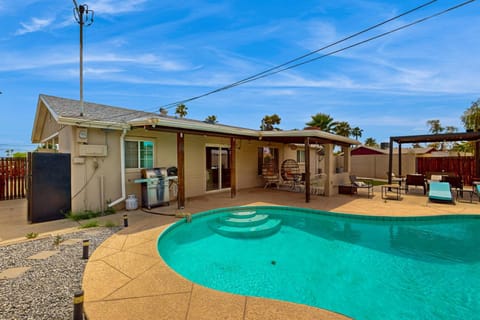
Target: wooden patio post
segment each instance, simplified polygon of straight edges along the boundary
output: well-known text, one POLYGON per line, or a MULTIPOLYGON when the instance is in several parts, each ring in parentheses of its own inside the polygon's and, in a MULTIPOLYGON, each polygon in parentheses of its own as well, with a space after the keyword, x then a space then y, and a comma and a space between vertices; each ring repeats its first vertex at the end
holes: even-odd
POLYGON ((398 152, 399 156, 398 154, 398 175, 401 176, 402 176, 402 147, 401 149, 402 144, 400 143, 399 142, 398 152))
POLYGON ((310 202, 310 151, 310 142, 309 137, 306 137, 304 142, 305 146, 305 198, 306 204, 310 202))
POLYGON ((388 184, 391 184, 392 182, 393 157, 393 143, 394 141, 391 136, 390 138, 389 151, 389 162, 388 179, 388 184))
POLYGON ((184 142, 184 132, 177 132, 177 159, 178 173, 177 171, 178 177, 178 188, 177 201, 178 209, 183 209, 185 206, 185 165, 184 142))
POLYGON ((236 138, 232 137, 230 139, 230 147, 231 153, 229 161, 230 171, 230 182, 231 194, 231 198, 235 198, 237 189, 236 182, 236 138))
POLYGON ((475 148, 474 152, 475 152, 474 156, 475 166, 475 174, 477 178, 480 177, 480 141, 476 140, 478 141, 475 141, 475 148))

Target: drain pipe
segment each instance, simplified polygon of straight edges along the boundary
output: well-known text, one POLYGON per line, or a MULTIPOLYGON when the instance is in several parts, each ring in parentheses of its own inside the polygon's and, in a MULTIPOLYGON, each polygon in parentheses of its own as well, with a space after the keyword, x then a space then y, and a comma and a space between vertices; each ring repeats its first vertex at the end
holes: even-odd
POLYGON ((117 204, 125 200, 126 199, 125 176, 125 160, 124 139, 127 132, 127 129, 123 129, 122 136, 121 134, 120 141, 120 146, 121 166, 121 182, 122 194, 121 198, 118 199, 108 204, 108 207, 112 207, 117 204))

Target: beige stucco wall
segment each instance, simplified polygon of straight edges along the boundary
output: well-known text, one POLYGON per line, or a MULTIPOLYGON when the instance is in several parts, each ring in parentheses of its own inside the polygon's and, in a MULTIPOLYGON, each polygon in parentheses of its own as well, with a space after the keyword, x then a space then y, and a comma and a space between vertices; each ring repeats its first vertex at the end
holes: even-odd
POLYGON ((100 211, 102 208, 106 208, 107 203, 115 200, 121 196, 120 148, 119 138, 122 132, 88 128, 88 145, 107 145, 107 157, 99 156, 95 157, 91 156, 80 156, 79 151, 79 147, 81 143, 77 141, 77 131, 74 127, 67 130, 62 130, 59 142, 60 146, 60 152, 70 152, 71 156, 72 180, 71 184, 72 200, 72 211, 75 212, 86 210, 100 211), (64 141, 70 141, 70 144, 63 144, 64 141), (102 188, 102 178, 103 180, 103 191, 102 188))
POLYGON ((47 113, 45 121, 43 124, 43 127, 41 131, 41 135, 40 140, 44 140, 50 137, 55 134, 61 130, 61 125, 59 125, 51 115, 50 113, 47 113))
MULTIPOLYGON (((387 179, 387 173, 389 170, 389 155, 358 155, 351 157, 351 161, 352 173, 358 176, 381 179, 387 179)), ((402 175, 410 174, 416 172, 416 162, 414 154, 402 154, 402 175)), ((392 164, 392 171, 397 175, 399 175, 398 170, 398 154, 394 154, 392 164)))

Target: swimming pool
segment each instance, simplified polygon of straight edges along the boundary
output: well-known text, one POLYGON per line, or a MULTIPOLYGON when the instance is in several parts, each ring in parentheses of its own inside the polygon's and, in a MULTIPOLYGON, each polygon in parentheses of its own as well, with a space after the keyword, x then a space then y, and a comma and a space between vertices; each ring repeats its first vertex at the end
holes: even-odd
POLYGON ((169 266, 184 277, 201 285, 223 291, 245 295, 270 298, 305 304, 341 313, 356 319, 474 319, 480 312, 480 216, 452 216, 405 218, 372 217, 332 213, 291 207, 236 207, 214 210, 195 215, 190 223, 180 221, 170 227, 159 237, 158 244, 159 253, 169 266), (248 232, 236 231, 235 226, 239 219, 247 220, 248 232))

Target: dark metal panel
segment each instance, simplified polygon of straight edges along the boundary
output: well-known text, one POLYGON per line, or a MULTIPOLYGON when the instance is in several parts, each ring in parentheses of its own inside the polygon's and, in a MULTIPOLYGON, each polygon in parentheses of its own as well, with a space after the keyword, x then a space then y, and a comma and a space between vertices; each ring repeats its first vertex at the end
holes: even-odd
POLYGON ((28 153, 28 221, 32 223, 46 221, 55 220, 65 218, 65 214, 71 211, 71 169, 70 154, 54 153, 36 153, 28 153))

